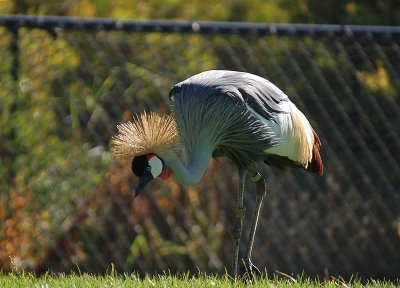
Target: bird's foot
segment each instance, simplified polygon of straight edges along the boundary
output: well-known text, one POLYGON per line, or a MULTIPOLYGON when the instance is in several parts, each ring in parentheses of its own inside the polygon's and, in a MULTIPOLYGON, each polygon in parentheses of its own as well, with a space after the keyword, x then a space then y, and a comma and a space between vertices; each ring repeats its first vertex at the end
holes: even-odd
POLYGON ((239 275, 243 278, 251 279, 254 277, 261 277, 262 274, 260 270, 252 263, 250 259, 247 260, 247 261, 243 259, 243 265, 241 266, 239 275))

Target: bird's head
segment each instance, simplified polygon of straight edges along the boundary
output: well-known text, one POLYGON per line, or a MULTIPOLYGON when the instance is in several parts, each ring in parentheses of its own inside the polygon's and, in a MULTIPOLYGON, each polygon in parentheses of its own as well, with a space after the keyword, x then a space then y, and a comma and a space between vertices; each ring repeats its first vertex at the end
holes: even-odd
POLYGON ((171 175, 171 170, 166 167, 164 161, 158 156, 154 154, 148 154, 146 155, 142 155, 134 157, 132 161, 132 170, 135 175, 139 177, 139 180, 136 189, 135 193, 135 197, 139 195, 150 181, 155 179, 159 177, 164 180, 168 179, 171 175))
POLYGON ((171 171, 166 167, 165 162, 160 156, 170 152, 177 152, 181 150, 180 140, 176 123, 173 117, 166 115, 162 115, 152 112, 135 116, 132 122, 123 123, 117 126, 119 132, 112 138, 111 145, 111 151, 114 157, 120 159, 133 159, 132 164, 133 173, 140 178, 134 196, 138 196, 145 187, 147 183, 156 178, 167 179, 171 175, 171 171))

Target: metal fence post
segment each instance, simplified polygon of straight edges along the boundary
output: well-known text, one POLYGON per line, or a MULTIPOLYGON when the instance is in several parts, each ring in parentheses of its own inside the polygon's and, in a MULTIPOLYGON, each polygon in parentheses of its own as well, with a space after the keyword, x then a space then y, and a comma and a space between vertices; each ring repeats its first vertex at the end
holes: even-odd
MULTIPOLYGON (((12 85, 14 92, 12 96, 14 97, 14 101, 10 109, 10 114, 13 120, 15 119, 19 104, 19 92, 18 94, 19 79, 19 27, 16 25, 8 28, 10 35, 11 39, 9 48, 12 56, 11 68, 10 69, 10 74, 13 81, 12 85)), ((7 174, 8 182, 10 183, 10 187, 15 185, 14 181, 16 174, 15 168, 11 165, 8 169, 7 174)), ((15 150, 16 148, 11 142, 6 145, 6 149, 9 159, 15 159, 16 154, 15 150)), ((15 139, 16 135, 16 126, 15 121, 9 121, 15 123, 9 123, 12 127, 9 132, 9 140, 15 139)), ((11 190, 9 190, 7 196, 7 214, 9 218, 13 212, 12 208, 10 206, 11 190)))
POLYGON ((18 81, 19 77, 19 28, 18 26, 14 27, 9 28, 9 29, 11 36, 10 51, 13 57, 11 69, 11 74, 14 81, 18 81))

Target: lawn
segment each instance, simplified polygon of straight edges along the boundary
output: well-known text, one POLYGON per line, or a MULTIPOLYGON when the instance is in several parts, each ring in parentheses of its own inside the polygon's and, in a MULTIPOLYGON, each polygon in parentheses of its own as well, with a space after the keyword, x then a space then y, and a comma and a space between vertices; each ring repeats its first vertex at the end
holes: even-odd
POLYGON ((228 276, 213 276, 209 275, 195 276, 183 275, 179 276, 167 275, 150 276, 141 278, 133 274, 120 275, 113 273, 105 275, 75 274, 68 275, 64 274, 53 275, 49 274, 39 277, 37 277, 30 273, 20 273, 16 274, 12 273, 0 273, 0 287, 19 287, 36 287, 40 288, 61 287, 266 287, 270 288, 287 287, 375 287, 379 288, 388 287, 400 287, 400 280, 392 282, 371 280, 363 284, 358 281, 354 281, 346 282, 340 279, 333 278, 323 281, 300 277, 295 278, 288 276, 282 275, 269 278, 264 277, 250 281, 245 281, 239 280, 235 282, 228 276))

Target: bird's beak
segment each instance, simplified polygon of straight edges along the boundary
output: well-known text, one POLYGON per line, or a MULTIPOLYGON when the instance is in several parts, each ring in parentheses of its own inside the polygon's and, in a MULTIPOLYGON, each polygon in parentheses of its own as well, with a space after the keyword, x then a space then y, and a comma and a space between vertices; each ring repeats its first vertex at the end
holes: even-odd
POLYGON ((150 181, 153 180, 153 176, 152 176, 151 172, 146 170, 143 174, 139 179, 136 189, 135 193, 135 197, 137 197, 143 190, 150 181))

